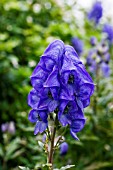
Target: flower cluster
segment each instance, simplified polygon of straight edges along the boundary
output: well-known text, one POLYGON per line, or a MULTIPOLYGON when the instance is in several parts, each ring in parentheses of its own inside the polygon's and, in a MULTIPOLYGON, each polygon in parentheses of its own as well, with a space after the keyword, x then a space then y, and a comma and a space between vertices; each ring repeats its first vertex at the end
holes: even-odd
POLYGON ((33 87, 28 96, 28 105, 32 107, 32 109, 29 114, 29 121, 36 124, 34 132, 35 135, 44 132, 48 126, 48 116, 54 112, 57 116, 59 121, 62 126, 66 126, 69 125, 71 135, 76 139, 78 139, 76 135, 77 132, 81 131, 85 124, 85 120, 86 120, 84 116, 83 109, 89 105, 90 101, 90 97, 94 91, 94 85, 92 80, 90 76, 85 69, 84 65, 83 65, 73 47, 66 45, 60 40, 55 40, 48 46, 41 58, 38 64, 34 70, 31 76, 31 83, 33 87))
MULTIPOLYGON (((103 76, 108 77, 110 74, 109 60, 110 60, 109 48, 107 43, 104 39, 101 43, 97 44, 93 42, 93 45, 91 41, 90 42, 92 46, 94 46, 94 48, 92 48, 89 52, 87 59, 87 65, 89 66, 90 70, 93 74, 96 74, 97 70, 99 70, 100 69, 103 75, 103 76)), ((97 42, 96 38, 95 37, 95 42, 97 42)), ((93 39, 94 41, 94 36, 93 39)))
POLYGON ((79 56, 83 51, 83 47, 84 45, 82 41, 83 40, 78 39, 80 38, 74 37, 73 37, 71 41, 72 45, 79 56))
POLYGON ((96 1, 98 2, 95 2, 91 10, 88 14, 88 19, 90 20, 92 20, 96 23, 94 24, 98 24, 100 19, 101 19, 103 11, 102 6, 100 1, 96 1))
POLYGON ((1 126, 1 130, 3 133, 8 132, 11 134, 15 134, 16 129, 15 128, 15 124, 12 120, 11 122, 7 122, 2 124, 1 126))
POLYGON ((113 42, 113 27, 111 25, 107 24, 105 24, 103 28, 103 33, 104 31, 107 35, 107 38, 109 41, 111 45, 113 42))

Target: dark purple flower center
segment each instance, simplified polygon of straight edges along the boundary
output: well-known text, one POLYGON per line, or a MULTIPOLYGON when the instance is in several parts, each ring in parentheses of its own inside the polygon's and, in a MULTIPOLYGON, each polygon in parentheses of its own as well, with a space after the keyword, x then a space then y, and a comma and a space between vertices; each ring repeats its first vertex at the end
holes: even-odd
POLYGON ((50 89, 48 92, 48 97, 51 99, 53 99, 50 89))
POLYGON ((67 105, 64 110, 64 114, 68 114, 70 107, 71 106, 67 105))
POLYGON ((70 74, 69 77, 68 82, 69 84, 73 84, 74 82, 74 75, 70 74))
POLYGON ((38 113, 37 118, 39 121, 42 121, 41 117, 40 117, 38 113))

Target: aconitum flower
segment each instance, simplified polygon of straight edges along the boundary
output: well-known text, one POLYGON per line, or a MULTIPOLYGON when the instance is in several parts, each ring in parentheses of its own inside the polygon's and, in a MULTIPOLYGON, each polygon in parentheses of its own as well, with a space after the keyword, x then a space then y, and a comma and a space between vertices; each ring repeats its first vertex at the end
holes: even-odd
POLYGON ((90 72, 91 72, 95 75, 98 71, 96 70, 100 70, 102 72, 103 76, 108 77, 110 74, 110 70, 109 63, 110 59, 109 48, 105 41, 103 41, 99 44, 97 44, 97 46, 89 51, 89 55, 88 53, 86 64, 89 66, 90 72))
POLYGON ((103 33, 104 31, 107 35, 107 39, 111 42, 109 43, 113 43, 113 27, 111 25, 107 24, 105 24, 103 28, 103 33))
POLYGON ((7 121, 5 124, 4 122, 1 126, 1 130, 2 132, 6 132, 8 129, 9 123, 7 121))
POLYGON ((2 124, 1 127, 1 131, 5 133, 5 132, 9 132, 11 134, 15 134, 16 129, 15 128, 15 124, 12 120, 11 122, 7 122, 2 124))
POLYGON ((81 54, 83 51, 83 45, 84 47, 83 41, 76 37, 73 37, 71 41, 72 45, 74 48, 78 55, 82 55, 81 54))
POLYGON ((104 62, 102 62, 101 65, 100 65, 104 76, 107 77, 110 75, 110 68, 108 64, 104 62))
POLYGON ((102 6, 100 1, 98 1, 94 3, 92 8, 90 12, 88 14, 88 19, 94 21, 96 25, 97 24, 98 24, 102 16, 103 11, 102 6))
POLYGON ((44 132, 48 125, 47 118, 47 112, 46 111, 42 111, 34 110, 34 109, 30 111, 29 116, 28 118, 30 122, 35 123, 36 123, 35 129, 34 132, 35 136, 37 133, 41 133, 44 132))
POLYGON ((60 146, 60 155, 63 156, 67 154, 68 150, 68 146, 67 142, 63 142, 60 146))
POLYGON ((45 131, 49 124, 48 120, 48 116, 51 115, 56 114, 59 122, 61 126, 69 126, 71 135, 76 139, 79 139, 75 134, 81 131, 85 124, 86 120, 83 112, 85 107, 87 107, 90 103, 90 97, 94 91, 94 84, 90 76, 82 63, 73 47, 66 45, 60 40, 55 40, 49 45, 40 59, 38 64, 34 70, 31 76, 31 83, 33 88, 28 95, 28 104, 32 109, 29 114, 28 118, 31 123, 36 123, 34 134, 42 133, 45 131))
POLYGON ((94 46, 97 44, 97 40, 96 37, 92 36, 90 39, 90 43, 93 47, 94 46))
POLYGON ((16 129, 15 128, 15 124, 12 120, 11 122, 9 122, 8 132, 11 134, 15 134, 16 129))

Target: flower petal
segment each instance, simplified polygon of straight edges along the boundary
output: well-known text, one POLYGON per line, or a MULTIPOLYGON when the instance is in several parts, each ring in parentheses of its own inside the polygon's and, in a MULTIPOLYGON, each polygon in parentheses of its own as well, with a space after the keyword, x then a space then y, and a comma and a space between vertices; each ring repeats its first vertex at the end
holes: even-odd
POLYGON ((39 111, 39 115, 42 121, 46 123, 47 123, 47 121, 48 115, 46 110, 44 111, 39 111))
POLYGON ((43 99, 44 98, 40 99, 40 101, 38 105, 38 109, 41 110, 49 109, 48 108, 48 104, 50 103, 51 99, 49 98, 45 98, 43 99))
POLYGON ((80 85, 81 85, 85 83, 92 83, 93 84, 92 78, 91 77, 87 71, 86 70, 83 64, 80 64, 75 67, 77 67, 77 71, 76 75, 77 73, 77 78, 79 81, 78 80, 79 84, 80 85))
POLYGON ((72 44, 74 48, 78 55, 80 55, 83 51, 83 45, 84 47, 83 41, 76 37, 73 37, 71 41, 72 44))
POLYGON ((44 121, 37 121, 34 131, 34 135, 37 135, 39 133, 43 133, 46 129, 48 125, 49 124, 42 122, 44 121))
POLYGON ((40 90, 43 86, 44 80, 42 79, 40 79, 36 77, 31 77, 31 83, 34 88, 35 89, 39 91, 40 91, 40 90))
POLYGON ((33 109, 34 110, 31 110, 28 116, 29 121, 33 123, 37 122, 39 113, 38 111, 33 109))
POLYGON ((68 144, 65 142, 63 142, 60 146, 60 155, 62 155, 63 156, 64 154, 65 156, 68 150, 68 144))
POLYGON ((33 109, 37 109, 38 105, 40 99, 36 90, 34 89, 32 89, 28 95, 28 105, 32 107, 33 109))
POLYGON ((84 108, 88 106, 89 106, 90 102, 90 98, 87 99, 83 101, 81 102, 83 102, 83 106, 84 108))
POLYGON ((110 74, 110 69, 109 65, 103 62, 101 65, 102 72, 105 77, 108 77, 110 74))
POLYGON ((37 121, 34 131, 34 135, 37 135, 39 132, 40 125, 40 121, 37 121))
POLYGON ((54 87, 50 88, 50 89, 53 99, 58 100, 59 96, 59 87, 54 87))
POLYGON ((62 86, 62 89, 61 89, 59 98, 63 100, 66 100, 73 101, 75 97, 71 95, 68 89, 64 86, 62 86))
POLYGON ((48 125, 49 124, 42 122, 44 121, 37 121, 34 131, 34 135, 37 135, 39 133, 43 133, 46 129, 48 125))
POLYGON ((76 100, 78 105, 83 112, 83 110, 84 109, 82 101, 77 97, 76 96, 76 100))
POLYGON ((65 45, 65 55, 69 57, 75 66, 82 63, 79 58, 78 54, 77 53, 72 46, 68 45, 65 45))
POLYGON ((52 71, 55 64, 55 61, 49 57, 52 57, 50 56, 45 56, 47 55, 44 56, 43 54, 42 58, 44 62, 45 66, 45 69, 50 72, 51 71, 52 71))
POLYGON ((73 106, 72 109, 69 111, 68 116, 71 121, 73 121, 79 119, 84 119, 84 114, 82 110, 80 108, 76 109, 75 107, 75 110, 73 106))
POLYGON ((59 109, 59 113, 63 114, 61 113, 63 113, 65 108, 68 103, 68 101, 66 100, 61 100, 60 102, 59 109))
POLYGON ((52 42, 46 49, 44 53, 44 55, 49 55, 51 59, 52 59, 58 64, 59 62, 59 65, 61 61, 60 61, 62 56, 64 52, 64 47, 65 49, 63 41, 59 40, 56 40, 52 42))
POLYGON ((70 57, 68 56, 67 51, 64 56, 63 61, 61 72, 61 73, 73 70, 76 70, 76 68, 73 63, 70 57))
POLYGON ((72 129, 70 129, 70 133, 74 139, 79 140, 79 139, 76 134, 77 133, 74 133, 72 129))
POLYGON ((86 120, 85 118, 83 119, 77 119, 73 121, 70 127, 73 131, 74 132, 76 133, 82 130, 85 124, 86 120))
POLYGON ((48 105, 48 108, 49 112, 53 112, 57 107, 59 103, 57 100, 51 100, 48 105))
POLYGON ((62 126, 66 126, 69 122, 69 121, 66 115, 59 113, 57 114, 61 115, 57 117, 59 117, 59 120, 62 125, 62 126))
POLYGON ((78 90, 79 90, 79 95, 82 100, 85 100, 91 96, 94 92, 94 84, 92 83, 84 83, 84 84, 80 86, 78 90))
POLYGON ((31 77, 36 77, 40 79, 41 78, 45 80, 47 78, 48 74, 49 73, 45 70, 39 65, 37 65, 33 72, 31 77))
POLYGON ((46 87, 56 87, 54 86, 59 87, 60 85, 60 84, 58 80, 58 69, 55 65, 53 69, 53 70, 49 76, 48 77, 46 81, 43 86, 46 87))
POLYGON ((43 133, 46 129, 48 125, 48 123, 41 122, 41 125, 39 131, 41 133, 43 133))

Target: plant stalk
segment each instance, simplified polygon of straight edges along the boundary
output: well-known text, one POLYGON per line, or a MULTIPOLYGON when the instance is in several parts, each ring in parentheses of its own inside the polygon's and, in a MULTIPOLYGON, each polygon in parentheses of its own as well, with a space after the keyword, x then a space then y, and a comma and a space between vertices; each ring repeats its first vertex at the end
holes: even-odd
POLYGON ((54 143, 56 131, 56 127, 57 117, 56 115, 54 126, 52 131, 51 134, 50 148, 49 156, 48 160, 48 164, 52 165, 50 167, 49 165, 49 170, 53 170, 53 162, 54 148, 54 143))

